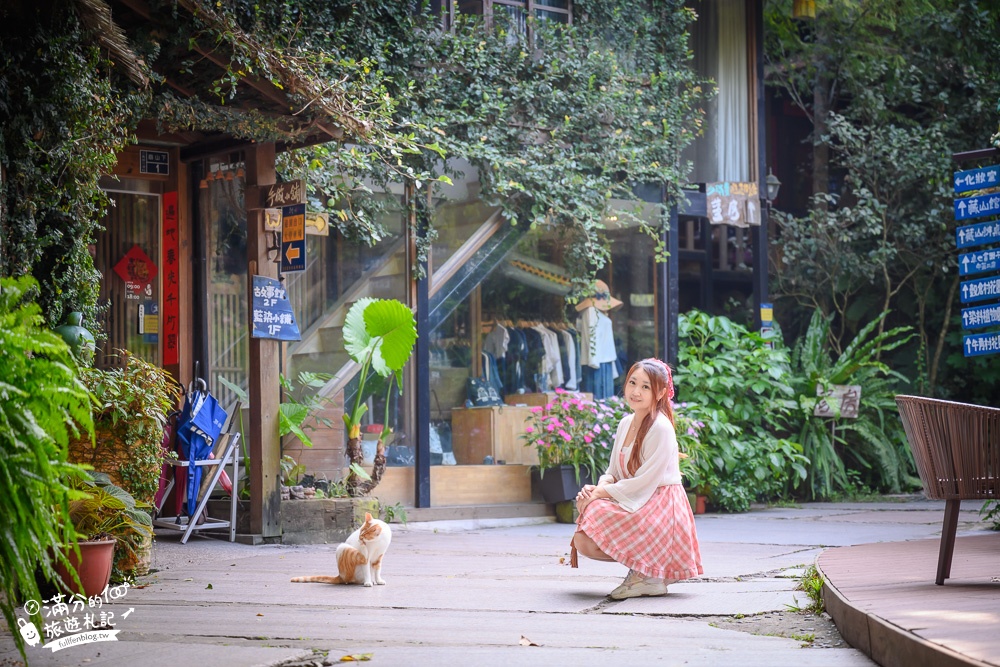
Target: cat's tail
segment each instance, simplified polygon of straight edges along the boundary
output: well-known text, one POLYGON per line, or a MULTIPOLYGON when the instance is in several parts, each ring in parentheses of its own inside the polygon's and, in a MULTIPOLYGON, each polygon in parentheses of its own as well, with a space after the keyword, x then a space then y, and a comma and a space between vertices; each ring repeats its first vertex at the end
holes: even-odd
POLYGON ((317 576, 295 577, 289 581, 297 583, 316 583, 339 584, 343 584, 347 583, 339 576, 328 576, 321 575, 317 576))

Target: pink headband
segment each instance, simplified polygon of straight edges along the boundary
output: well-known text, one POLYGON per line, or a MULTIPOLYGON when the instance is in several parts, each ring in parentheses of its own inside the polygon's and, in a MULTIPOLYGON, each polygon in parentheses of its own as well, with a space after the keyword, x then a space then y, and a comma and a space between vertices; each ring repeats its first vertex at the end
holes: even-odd
POLYGON ((672 379, 672 373, 669 366, 661 360, 656 358, 648 358, 643 361, 661 366, 665 371, 667 378, 667 394, 668 400, 672 400, 675 395, 674 385, 672 379))

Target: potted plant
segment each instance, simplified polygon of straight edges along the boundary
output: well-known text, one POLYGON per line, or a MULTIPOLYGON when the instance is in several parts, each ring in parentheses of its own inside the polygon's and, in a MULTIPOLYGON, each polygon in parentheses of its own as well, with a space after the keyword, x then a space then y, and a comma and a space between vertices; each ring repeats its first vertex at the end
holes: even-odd
POLYGON ((109 581, 119 582, 130 580, 152 534, 151 514, 127 492, 113 483, 106 473, 93 472, 77 478, 73 486, 77 491, 69 506, 69 517, 77 537, 77 545, 64 549, 65 557, 55 568, 65 586, 73 593, 81 593, 88 597, 100 594, 109 581))
POLYGON ((629 412, 625 402, 616 397, 596 401, 585 398, 582 394, 556 389, 556 398, 544 406, 533 407, 526 428, 525 445, 535 447, 538 455, 538 480, 543 497, 548 503, 557 503, 572 499, 584 483, 590 483, 607 469, 618 422, 629 412))
POLYGON ((382 421, 383 425, 376 447, 373 471, 369 476, 362 466, 364 457, 361 445, 361 420, 367 409, 365 387, 370 371, 385 379, 395 378, 398 389, 402 394, 402 370, 411 355, 417 336, 414 314, 404 303, 391 299, 362 298, 358 300, 347 313, 343 332, 345 347, 352 359, 361 365, 358 388, 353 408, 343 414, 348 434, 347 451, 351 467, 346 481, 350 496, 357 497, 369 493, 379 482, 386 466, 385 441, 390 432, 389 398, 394 382, 386 381, 386 413, 382 421))
MULTIPOLYGON (((87 465, 94 470, 108 475, 110 482, 124 490, 141 506, 151 507, 159 487, 165 453, 162 444, 168 414, 177 407, 181 389, 165 370, 125 351, 118 351, 121 366, 106 369, 88 368, 80 369, 81 378, 93 397, 93 433, 72 439, 69 445, 69 459, 73 462, 87 465)), ((124 560, 119 559, 117 567, 125 573, 143 574, 148 567, 152 543, 151 531, 142 546, 124 560)))
POLYGON ((687 491, 692 510, 697 515, 705 512, 708 489, 716 478, 715 461, 710 457, 708 449, 701 439, 701 430, 706 426, 698 417, 698 407, 689 403, 674 404, 675 429, 680 457, 680 467, 684 486, 687 491))
MULTIPOLYGON (((0 279, 0 517, 0 610, 9 628, 17 628, 15 612, 27 599, 42 600, 35 571, 40 568, 43 579, 54 579, 54 555, 59 545, 72 545, 76 538, 69 516, 71 490, 68 479, 80 469, 67 462, 67 445, 70 437, 92 429, 89 395, 76 375, 76 363, 66 343, 48 328, 32 295, 37 293, 37 284, 30 276, 17 279, 0 279)), ((24 642, 16 631, 12 638, 24 658, 24 642)), ((37 613, 31 618, 37 627, 42 627, 43 619, 37 613)))

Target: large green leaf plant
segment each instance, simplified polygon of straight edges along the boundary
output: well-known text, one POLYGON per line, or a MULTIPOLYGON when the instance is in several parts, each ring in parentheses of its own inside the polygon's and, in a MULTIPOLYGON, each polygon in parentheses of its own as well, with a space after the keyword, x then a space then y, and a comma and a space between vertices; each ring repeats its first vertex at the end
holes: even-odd
POLYGON ((878 329, 889 312, 884 313, 864 326, 839 355, 833 355, 830 342, 830 319, 817 309, 813 314, 806 334, 797 343, 791 356, 793 387, 798 395, 797 438, 811 462, 805 488, 809 498, 825 498, 866 489, 878 491, 897 492, 919 484, 914 475, 914 466, 894 401, 900 383, 909 381, 879 358, 903 345, 913 336, 910 327, 899 327, 878 333, 878 329), (858 418, 841 418, 838 405, 832 405, 837 416, 830 418, 814 416, 815 408, 821 399, 816 390, 825 392, 835 385, 855 385, 861 388, 858 418))
POLYGON ((343 415, 348 433, 347 451, 350 463, 347 485, 349 494, 356 497, 369 493, 380 481, 386 465, 385 441, 390 431, 389 398, 394 382, 386 382, 386 412, 378 442, 371 476, 361 467, 363 460, 360 431, 362 419, 367 409, 365 386, 372 371, 381 378, 395 378, 398 389, 402 394, 402 370, 412 353, 417 336, 415 319, 412 311, 398 300, 362 298, 353 305, 346 316, 343 335, 346 350, 353 360, 361 365, 358 388, 352 409, 343 415))
MULTIPOLYGON (((0 609, 9 628, 17 628, 15 610, 28 600, 42 600, 36 579, 37 568, 45 579, 55 580, 54 558, 69 564, 61 547, 73 548, 77 539, 70 516, 71 479, 84 472, 67 461, 68 441, 81 429, 92 432, 91 399, 77 376, 76 363, 66 343, 47 328, 35 298, 38 284, 30 277, 0 280, 0 517, 0 609)), ((14 642, 24 656, 24 645, 19 633, 13 632, 14 642)), ((34 617, 36 627, 41 627, 41 616, 34 617)))

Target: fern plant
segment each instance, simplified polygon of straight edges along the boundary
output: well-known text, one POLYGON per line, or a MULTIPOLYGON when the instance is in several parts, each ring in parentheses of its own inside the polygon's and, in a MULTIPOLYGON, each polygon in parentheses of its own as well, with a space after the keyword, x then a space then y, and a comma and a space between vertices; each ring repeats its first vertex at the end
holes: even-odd
MULTIPOLYGON (((35 574, 39 567, 43 578, 54 580, 53 558, 59 558, 65 565, 70 564, 56 547, 75 544, 76 538, 70 519, 70 477, 84 473, 81 469, 67 462, 68 441, 82 430, 92 432, 91 404, 87 390, 76 376, 76 363, 67 345, 59 336, 47 329, 39 306, 33 301, 38 285, 31 277, 0 280, 0 517, 0 609, 9 628, 17 628, 14 610, 30 599, 41 600, 35 574)), ((24 644, 19 632, 12 635, 19 650, 24 657, 24 644)), ((39 628, 42 618, 36 615, 33 620, 39 628)))
POLYGON ((808 330, 795 347, 791 357, 793 385, 798 394, 798 440, 811 464, 805 487, 810 498, 828 498, 839 493, 856 491, 850 470, 857 471, 863 483, 873 490, 895 492, 919 484, 914 476, 914 466, 894 401, 899 384, 909 382, 906 377, 890 368, 880 360, 882 356, 906 343, 912 336, 909 327, 900 327, 879 333, 874 333, 888 312, 884 313, 861 329, 851 343, 835 359, 829 346, 830 320, 818 310, 813 313, 808 330), (821 397, 817 396, 817 389, 827 390, 834 385, 859 385, 861 390, 858 418, 829 418, 813 416, 821 397))

